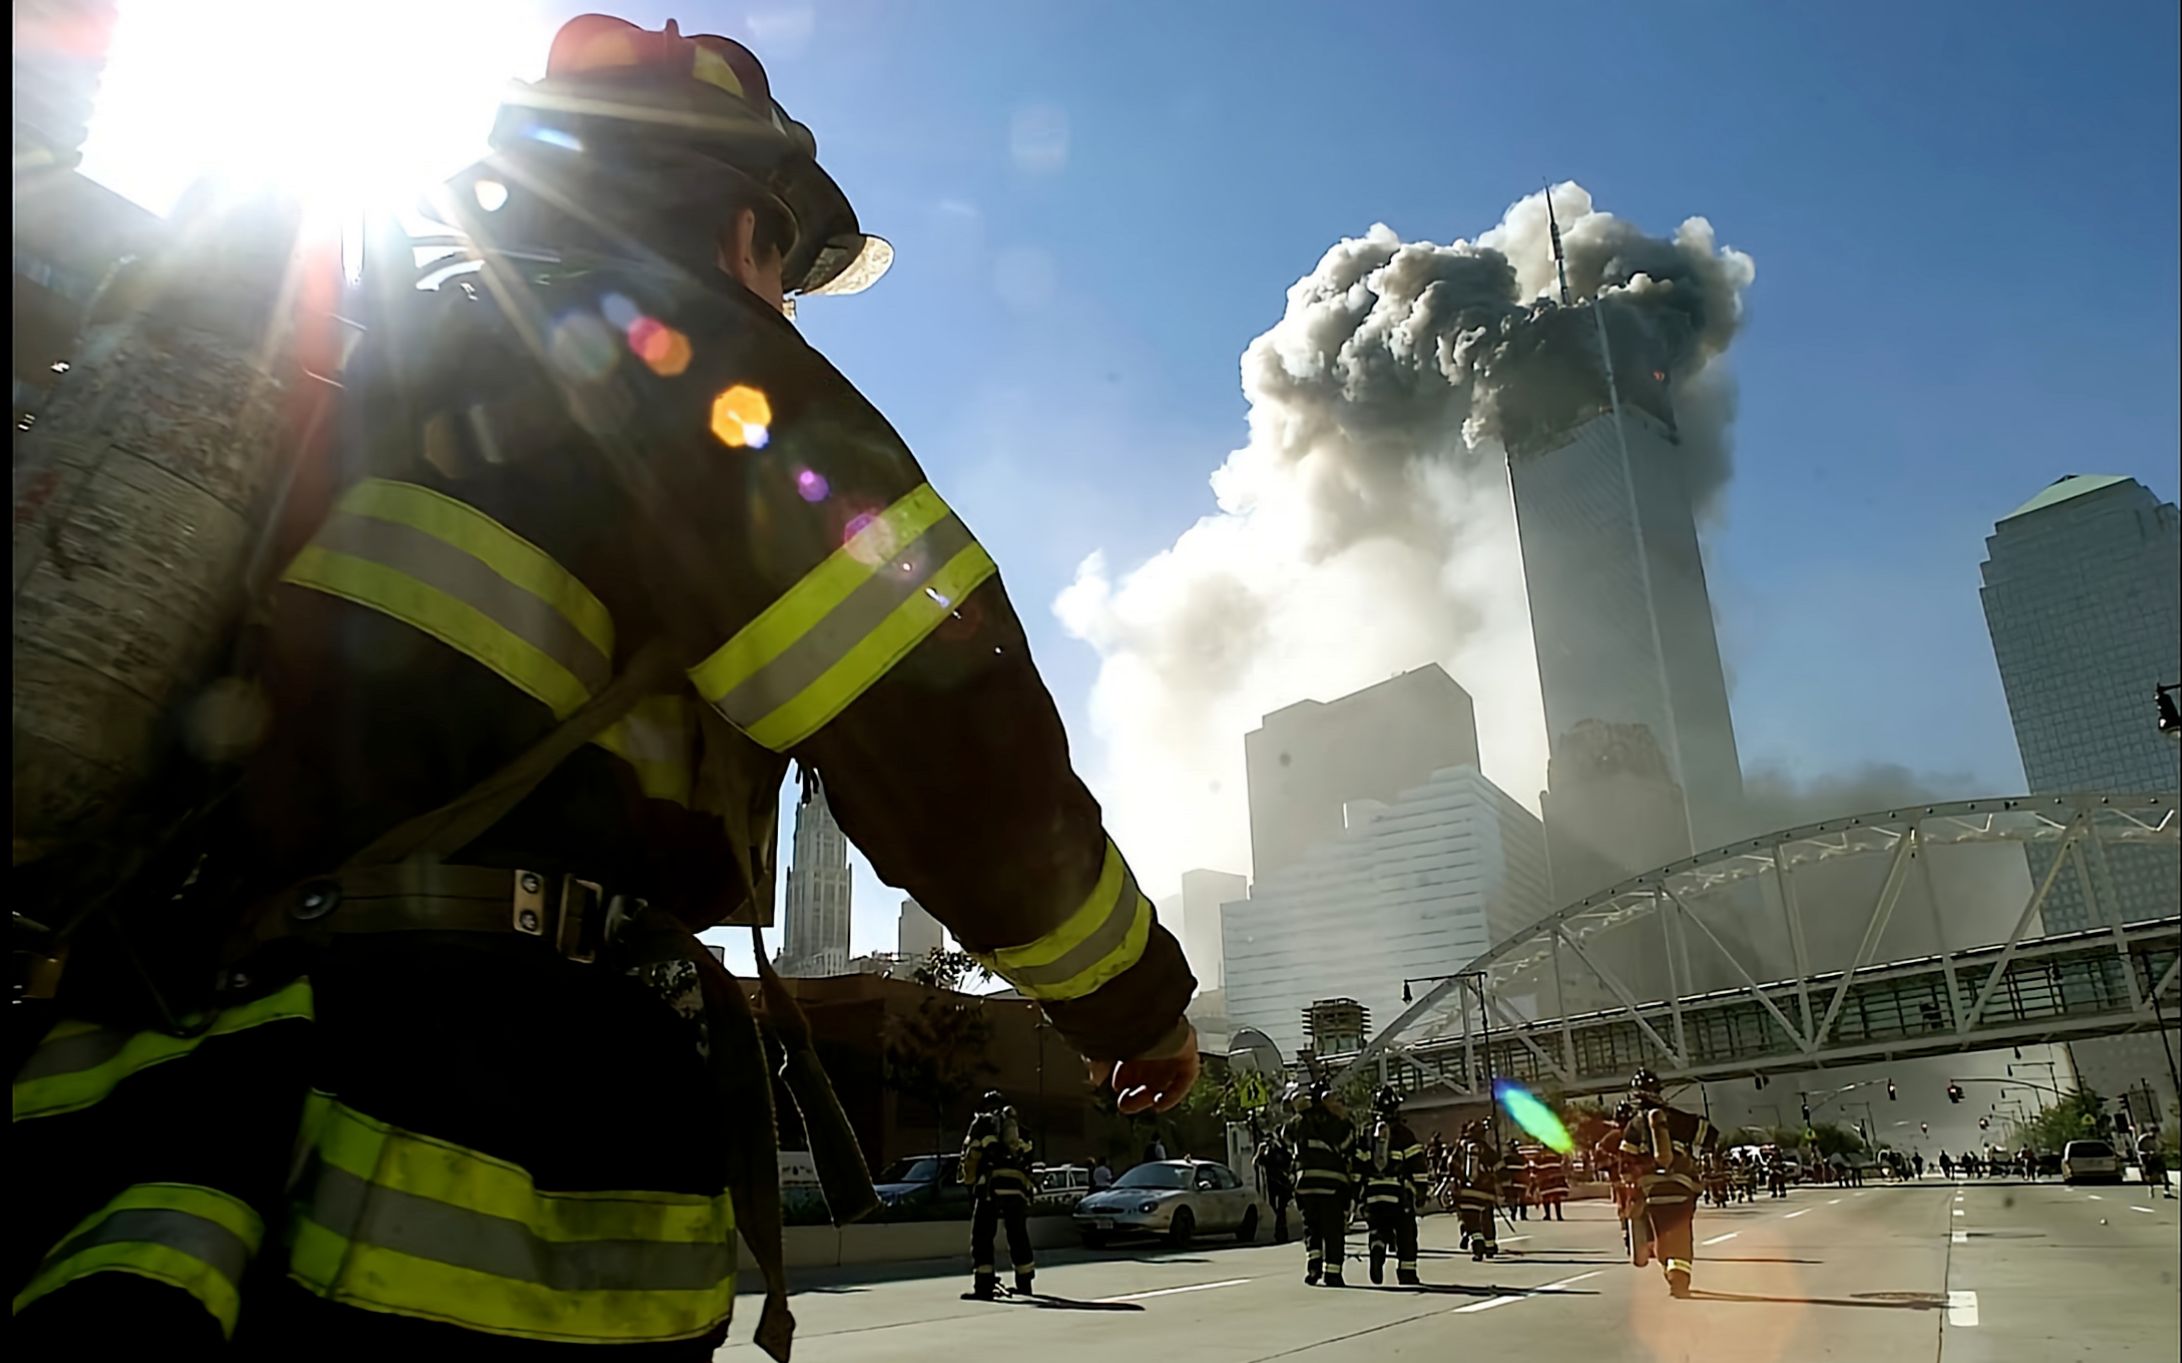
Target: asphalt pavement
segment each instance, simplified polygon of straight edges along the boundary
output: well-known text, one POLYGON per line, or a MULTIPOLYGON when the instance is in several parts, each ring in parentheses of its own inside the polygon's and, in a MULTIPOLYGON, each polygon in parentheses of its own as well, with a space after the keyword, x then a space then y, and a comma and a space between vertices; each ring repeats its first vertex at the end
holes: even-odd
MULTIPOLYGON (((2177 1201, 2153 1199, 2141 1185, 2073 1189, 2050 1183, 1949 1183, 1934 1177, 1908 1184, 1798 1188, 1787 1197, 1700 1211, 1694 1298, 1673 1301, 1657 1266, 1638 1271, 1626 1265, 1610 1206, 1596 1201, 1569 1205, 1567 1222, 1522 1221, 1503 1228, 1501 1258, 1480 1265, 1458 1250, 1453 1219, 1434 1215, 1422 1223, 1424 1289, 1369 1285, 1361 1232, 1352 1235, 1346 1290, 1304 1287, 1299 1243, 1046 1252, 1040 1261, 1038 1298, 987 1304, 963 1300, 968 1260, 797 1274, 797 1363, 932 1359, 958 1363, 1143 1363, 1171 1359, 1206 1363, 1479 1358, 1521 1363, 1612 1363, 1944 1360, 1948 1363, 2174 1362, 2182 1348, 2177 1201)), ((722 1361, 760 1358, 747 1339, 760 1303, 746 1296, 722 1361)))

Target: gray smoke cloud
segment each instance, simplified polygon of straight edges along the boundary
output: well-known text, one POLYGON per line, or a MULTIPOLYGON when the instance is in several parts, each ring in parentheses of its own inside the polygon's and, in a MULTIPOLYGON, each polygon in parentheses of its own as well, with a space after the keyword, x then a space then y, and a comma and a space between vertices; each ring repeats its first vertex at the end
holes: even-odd
MULTIPOLYGON (((1107 752, 1099 785, 1140 876, 1160 886, 1191 865, 1248 866, 1241 737, 1266 712, 1305 697, 1328 699, 1427 662, 1439 662, 1476 697, 1484 768, 1498 784, 1533 807, 1545 776, 1546 744, 1505 464, 1504 439, 1602 403, 1591 310, 1559 308, 1545 190, 1511 205, 1499 224, 1473 241, 1405 242, 1384 225, 1338 243, 1288 291, 1284 315, 1242 355, 1249 438, 1210 477, 1218 508, 1144 563, 1118 573, 1094 553, 1054 604, 1062 624, 1101 655, 1090 710, 1107 752)), ((1692 457, 1691 493, 1702 507, 1729 477, 1733 384, 1717 361, 1732 345, 1755 268, 1747 254, 1721 247, 1702 217, 1658 238, 1595 208, 1589 194, 1571 181, 1549 191, 1562 228, 1571 290, 1579 304, 1599 299, 1626 401, 1675 404, 1692 457)))

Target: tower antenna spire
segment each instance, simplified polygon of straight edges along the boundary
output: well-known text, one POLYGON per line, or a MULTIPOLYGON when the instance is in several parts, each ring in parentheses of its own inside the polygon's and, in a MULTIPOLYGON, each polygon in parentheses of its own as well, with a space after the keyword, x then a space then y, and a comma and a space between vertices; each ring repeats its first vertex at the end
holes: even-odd
POLYGON ((1566 275, 1564 253, 1562 239, 1551 197, 1552 186, 1549 180, 1546 185, 1545 194, 1551 232, 1551 240, 1556 268, 1559 290, 1559 301, 1562 307, 1572 306, 1572 299, 1566 275))

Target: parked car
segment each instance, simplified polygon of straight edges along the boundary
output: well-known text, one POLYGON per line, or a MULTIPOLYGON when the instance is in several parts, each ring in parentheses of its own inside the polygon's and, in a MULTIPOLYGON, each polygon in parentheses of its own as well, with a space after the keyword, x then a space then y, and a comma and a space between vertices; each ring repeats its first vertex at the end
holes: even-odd
POLYGON ((1091 1192, 1091 1169, 1083 1166, 1040 1166, 1033 1168, 1033 1208, 1040 1211, 1070 1210, 1091 1192))
POLYGON ((1074 1219, 1086 1246, 1097 1247, 1117 1237, 1136 1235, 1163 1236, 1177 1246, 1187 1245, 1197 1233, 1233 1233, 1241 1243, 1253 1240, 1266 1215, 1260 1195, 1225 1164, 1185 1159, 1139 1164, 1120 1176, 1111 1188, 1088 1195, 1076 1204, 1074 1219))
POLYGON ((971 1195, 960 1179, 960 1156, 955 1154, 932 1154, 902 1157, 887 1165, 874 1180, 874 1188, 887 1214, 899 1216, 969 1216, 971 1195))
POLYGON ((2119 1183, 2123 1181, 2122 1164, 2114 1148, 2107 1141, 2090 1139, 2068 1141, 2061 1158, 2062 1181, 2068 1185, 2085 1182, 2119 1183))

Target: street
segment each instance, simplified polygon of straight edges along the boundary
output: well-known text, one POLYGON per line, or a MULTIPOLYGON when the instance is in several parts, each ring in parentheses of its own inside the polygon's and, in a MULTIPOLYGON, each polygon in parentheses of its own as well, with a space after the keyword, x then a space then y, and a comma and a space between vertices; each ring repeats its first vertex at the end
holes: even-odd
MULTIPOLYGON (((1038 1301, 965 1302, 966 1260, 797 1275, 798 1363, 844 1360, 1202 1360, 1206 1363, 1477 1357, 1540 1362, 1625 1360, 1941 1360, 1969 1363, 2174 1360, 2182 1330, 2177 1289, 2178 1205, 2134 1184, 2096 1189, 2010 1183, 1952 1184, 1933 1177, 1906 1185, 1799 1188, 1786 1198, 1700 1211, 1694 1300, 1672 1301, 1656 1266, 1639 1272, 1624 1263, 1610 1206, 1597 1201, 1569 1204, 1567 1222, 1504 1224, 1501 1258, 1481 1265, 1456 1252, 1457 1226, 1445 1215, 1423 1221, 1423 1289, 1370 1286, 1361 1233, 1352 1234, 1346 1291, 1305 1288, 1300 1244, 1048 1252, 1040 1263, 1038 1301)), ((746 1294, 724 1360, 761 1358, 748 1339, 761 1303, 746 1294)))

